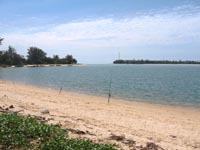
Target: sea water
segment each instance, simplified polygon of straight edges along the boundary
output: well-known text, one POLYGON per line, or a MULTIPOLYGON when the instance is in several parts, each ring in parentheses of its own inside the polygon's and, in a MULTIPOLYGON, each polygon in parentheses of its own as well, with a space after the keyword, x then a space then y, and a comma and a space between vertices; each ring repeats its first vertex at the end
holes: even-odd
POLYGON ((123 65, 111 64, 109 65, 97 65, 75 66, 41 67, 33 67, 11 68, 0 69, 0 79, 9 80, 27 84, 51 88, 59 90, 62 87, 63 90, 73 92, 82 93, 100 96, 107 97, 110 90, 111 93, 111 98, 118 98, 126 100, 143 101, 155 103, 159 103, 177 105, 185 106, 200 107, 200 65, 123 65))

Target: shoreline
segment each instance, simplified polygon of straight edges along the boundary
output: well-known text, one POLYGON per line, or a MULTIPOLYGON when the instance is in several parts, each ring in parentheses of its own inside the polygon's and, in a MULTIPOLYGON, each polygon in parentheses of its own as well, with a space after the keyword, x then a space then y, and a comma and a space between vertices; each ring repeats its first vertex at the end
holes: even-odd
POLYGON ((86 64, 41 64, 37 65, 33 64, 34 65, 25 65, 22 67, 53 67, 66 66, 86 66, 86 64))
MULTIPOLYGON (((159 106, 166 107, 170 107, 176 109, 186 109, 199 110, 200 112, 200 107, 197 106, 197 107, 189 105, 179 105, 159 102, 147 101, 143 99, 134 99, 118 98, 114 97, 116 98, 111 97, 110 99, 110 103, 112 103, 112 101, 118 101, 123 103, 127 103, 126 102, 131 104, 132 103, 144 104, 151 105, 155 105, 159 107, 159 106)), ((37 85, 33 85, 26 83, 13 81, 0 79, 0 83, 3 82, 9 83, 12 84, 16 84, 33 88, 37 88, 42 90, 46 90, 53 91, 59 93, 59 89, 56 89, 48 87, 37 85)), ((106 100, 103 102, 107 103, 107 101, 108 97, 97 95, 91 93, 77 92, 62 90, 61 93, 76 95, 82 97, 93 97, 102 99, 106 100)))
POLYGON ((31 64, 27 65, 17 66, 0 66, 0 70, 2 68, 12 68, 27 67, 55 67, 70 66, 88 66, 85 64, 37 64, 39 65, 35 64, 29 65, 31 64))
MULTIPOLYGON (((127 98, 111 97, 110 100, 112 103, 112 100, 117 101, 127 102, 134 103, 142 103, 146 104, 162 106, 178 108, 191 109, 195 109, 200 110, 200 107, 198 106, 189 105, 175 104, 167 103, 167 102, 165 103, 156 101, 154 102, 155 101, 150 101, 143 99, 129 99, 127 98)), ((20 82, 8 80, 7 79, 3 80, 5 79, 0 79, 0 82, 5 82, 24 85, 28 86, 33 87, 39 88, 45 90, 50 90, 57 91, 59 94, 59 89, 47 87, 45 86, 36 85, 32 85, 27 83, 20 82)), ((62 92, 74 94, 85 96, 99 97, 100 98, 105 99, 105 102, 107 102, 108 97, 99 95, 96 95, 92 93, 77 92, 64 90, 62 88, 62 92)))
POLYGON ((87 134, 77 135, 70 132, 70 137, 88 138, 94 141, 99 141, 105 143, 115 144, 120 148, 129 150, 131 146, 126 144, 121 141, 113 140, 109 139, 112 134, 125 137, 127 139, 135 141, 138 146, 143 145, 147 142, 153 142, 165 149, 179 149, 183 150, 190 149, 200 149, 200 143, 198 140, 200 137, 200 110, 198 109, 187 107, 183 107, 151 103, 124 100, 111 98, 110 104, 107 104, 107 98, 77 93, 62 91, 60 95, 58 90, 57 90, 14 82, 5 80, 0 80, 0 106, 5 105, 14 105, 16 110, 23 110, 22 114, 26 115, 31 114, 29 115, 43 116, 50 120, 49 123, 61 123, 63 127, 82 131, 87 134), (51 114, 41 114, 41 110, 48 109, 51 114))

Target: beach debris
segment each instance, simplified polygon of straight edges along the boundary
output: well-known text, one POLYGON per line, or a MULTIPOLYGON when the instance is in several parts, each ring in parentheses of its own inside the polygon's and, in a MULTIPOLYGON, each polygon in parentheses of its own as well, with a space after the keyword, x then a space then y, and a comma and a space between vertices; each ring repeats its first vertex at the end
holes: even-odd
MULTIPOLYGON (((119 141, 121 143, 124 144, 129 147, 130 150, 138 150, 137 146, 136 145, 136 141, 133 141, 135 140, 125 138, 125 135, 116 135, 112 133, 111 132, 111 136, 109 138, 110 140, 114 140, 118 142, 114 144, 116 144, 118 145, 115 146, 120 147, 119 144, 117 144, 119 141)), ((141 150, 139 149, 144 148, 142 146, 138 149, 141 150)))
POLYGON ((1 107, 0 105, 0 112, 5 112, 9 110, 9 107, 3 106, 1 107))
POLYGON ((111 137, 110 135, 109 139, 114 140, 118 142, 120 142, 126 145, 131 149, 136 150, 164 150, 163 148, 159 146, 152 142, 148 142, 147 141, 146 146, 141 146, 143 145, 137 146, 136 145, 136 141, 130 139, 126 139, 125 136, 126 135, 116 135, 112 133, 111 132, 111 137))
POLYGON ((40 111, 42 112, 40 113, 45 114, 49 114, 50 113, 48 109, 44 109, 40 111))
POLYGON ((171 138, 176 138, 178 137, 174 135, 170 135, 171 138))
POLYGON ((47 118, 47 122, 48 121, 56 120, 54 118, 47 118))
POLYGON ((87 133, 85 132, 80 130, 72 129, 66 129, 69 131, 75 134, 78 134, 81 135, 79 134, 83 135, 87 133))
POLYGON ((45 119, 47 118, 40 116, 34 116, 39 122, 44 123, 48 122, 49 121, 45 119))
POLYGON ((67 130, 71 132, 72 133, 80 135, 86 135, 84 134, 91 135, 95 136, 95 134, 91 133, 90 132, 86 130, 86 131, 79 130, 68 128, 67 130))
POLYGON ((15 106, 11 105, 10 104, 9 109, 13 109, 14 107, 15 106))
POLYGON ((119 136, 112 133, 111 134, 110 139, 112 140, 121 141, 125 140, 125 135, 119 135, 119 136))
POLYGON ((125 144, 131 146, 136 144, 136 141, 128 139, 126 139, 126 140, 122 142, 125 144))
POLYGON ((149 142, 146 144, 146 148, 150 150, 157 150, 158 149, 158 145, 154 144, 156 143, 149 142))
POLYGON ((78 130, 80 131, 75 132, 80 135, 86 134, 86 132, 84 131, 78 130))
POLYGON ((45 117, 39 116, 35 116, 37 120, 41 121, 42 119, 42 121, 45 120, 45 117))
POLYGON ((84 121, 84 119, 80 118, 75 119, 78 121, 84 121))
POLYGON ((140 150, 165 150, 163 148, 159 146, 152 142, 147 142, 146 145, 146 147, 144 147, 140 150))
POLYGON ((25 110, 20 110, 14 111, 9 109, 13 109, 15 107, 12 105, 8 106, 10 107, 4 106, 1 107, 0 105, 0 112, 3 113, 7 113, 11 112, 14 113, 18 113, 22 111, 23 111, 25 110))

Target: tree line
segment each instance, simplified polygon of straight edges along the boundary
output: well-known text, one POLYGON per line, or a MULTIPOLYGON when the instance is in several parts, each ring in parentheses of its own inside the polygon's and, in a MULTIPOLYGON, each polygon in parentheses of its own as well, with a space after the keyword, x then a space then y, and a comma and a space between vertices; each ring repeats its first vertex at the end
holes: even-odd
MULTIPOLYGON (((34 65, 51 64, 77 64, 77 60, 71 55, 66 55, 66 57, 60 59, 58 55, 53 55, 53 57, 47 57, 47 53, 46 53, 41 49, 37 47, 30 47, 27 51, 27 58, 17 53, 15 48, 9 45, 8 50, 2 51, 0 51, 0 66, 4 67, 11 66, 17 66, 19 67, 25 65, 34 65)), ((3 38, 0 38, 0 45, 2 44, 3 38)))
POLYGON ((123 60, 119 59, 121 60, 116 60, 112 63, 115 64, 200 64, 200 61, 184 61, 178 60, 180 61, 171 60, 173 61, 167 60, 146 60, 140 59, 142 60, 123 60))

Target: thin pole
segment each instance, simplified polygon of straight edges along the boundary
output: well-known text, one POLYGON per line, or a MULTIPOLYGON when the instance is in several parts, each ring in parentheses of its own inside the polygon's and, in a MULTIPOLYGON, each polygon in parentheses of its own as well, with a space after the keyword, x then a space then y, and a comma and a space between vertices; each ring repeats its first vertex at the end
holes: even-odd
POLYGON ((62 89, 62 88, 61 86, 59 93, 60 96, 62 89))
POLYGON ((108 99, 108 105, 110 103, 111 93, 111 89, 112 85, 111 87, 112 83, 112 71, 111 71, 109 84, 109 88, 108 99))

